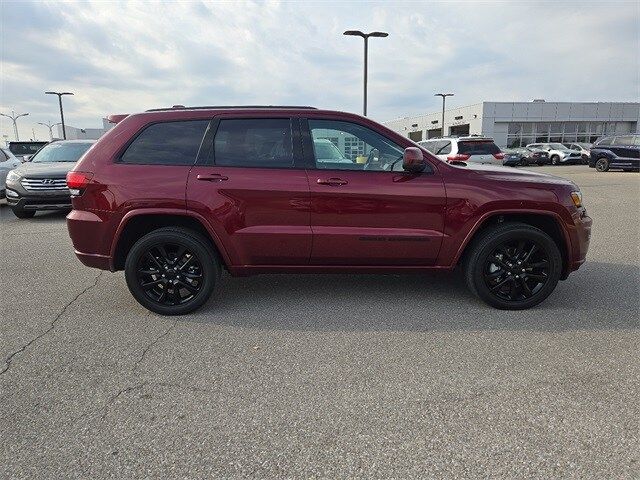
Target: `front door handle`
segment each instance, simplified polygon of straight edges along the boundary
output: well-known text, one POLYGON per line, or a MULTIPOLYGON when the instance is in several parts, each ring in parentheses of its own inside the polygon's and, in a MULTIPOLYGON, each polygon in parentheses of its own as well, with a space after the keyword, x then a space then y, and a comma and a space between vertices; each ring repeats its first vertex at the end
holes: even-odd
POLYGON ((331 177, 333 178, 325 179, 317 179, 317 184, 322 185, 338 186, 345 185, 348 183, 347 181, 336 177, 331 177))
POLYGON ((228 177, 220 174, 198 174, 197 176, 197 180, 208 181, 216 182, 217 181, 224 181, 228 180, 228 177))

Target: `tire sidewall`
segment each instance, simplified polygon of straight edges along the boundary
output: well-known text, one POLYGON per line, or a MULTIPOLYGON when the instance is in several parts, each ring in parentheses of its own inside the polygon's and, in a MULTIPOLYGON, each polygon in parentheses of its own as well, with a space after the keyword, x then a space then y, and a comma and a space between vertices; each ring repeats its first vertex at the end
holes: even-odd
POLYGON ((128 253, 125 264, 125 277, 127 285, 131 293, 140 304, 149 310, 164 315, 179 315, 192 312, 204 304, 209 297, 219 276, 219 267, 215 256, 210 248, 193 236, 180 232, 159 231, 148 234, 137 241, 128 253), (171 306, 158 304, 148 297, 138 282, 137 275, 137 267, 140 259, 151 247, 163 243, 171 243, 185 246, 196 256, 203 270, 204 279, 202 287, 193 299, 182 305, 171 306))
POLYGON ((512 229, 498 233, 483 245, 476 258, 476 263, 472 267, 472 279, 476 292, 485 302, 494 307, 501 309, 517 310, 530 308, 545 300, 554 290, 560 278, 562 271, 562 259, 559 249, 553 240, 542 231, 532 228, 516 227, 512 229), (532 297, 523 301, 511 302, 501 299, 492 294, 485 282, 483 269, 487 258, 500 243, 518 239, 525 239, 533 241, 540 247, 544 248, 549 258, 550 265, 549 272, 549 278, 543 288, 532 297))

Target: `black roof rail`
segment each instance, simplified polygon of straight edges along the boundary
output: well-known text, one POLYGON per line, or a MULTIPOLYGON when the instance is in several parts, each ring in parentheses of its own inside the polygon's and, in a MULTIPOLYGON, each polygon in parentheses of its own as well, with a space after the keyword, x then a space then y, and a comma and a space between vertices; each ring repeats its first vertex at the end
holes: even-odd
POLYGON ((177 109, 184 110, 222 109, 311 109, 315 110, 318 108, 310 106, 278 105, 232 105, 202 106, 188 107, 181 105, 175 105, 172 107, 158 108, 146 110, 148 112, 153 112, 177 110, 177 109))

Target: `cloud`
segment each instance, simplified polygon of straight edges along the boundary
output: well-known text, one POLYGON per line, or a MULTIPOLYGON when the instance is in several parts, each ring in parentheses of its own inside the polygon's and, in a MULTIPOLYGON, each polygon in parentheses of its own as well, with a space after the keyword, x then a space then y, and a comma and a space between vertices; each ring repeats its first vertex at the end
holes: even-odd
MULTIPOLYGON (((359 112, 362 104, 362 40, 341 35, 345 29, 382 30, 390 33, 389 38, 370 40, 369 114, 378 121, 439 109, 439 102, 432 94, 445 89, 456 94, 449 104, 462 105, 488 100, 527 100, 538 96, 550 100, 585 101, 636 101, 639 96, 639 10, 636 3, 535 2, 485 3, 455 2, 365 2, 240 2, 87 2, 55 3, 4 2, 2 8, 2 72, 0 111, 30 112, 30 116, 19 121, 21 137, 30 138, 32 126, 41 139, 48 132, 34 123, 59 119, 55 98, 42 94, 48 89, 72 90, 76 96, 65 98, 65 118, 70 125, 97 128, 103 115, 177 104, 301 104, 359 112)), ((0 132, 13 137, 12 126, 2 119, 0 132)))

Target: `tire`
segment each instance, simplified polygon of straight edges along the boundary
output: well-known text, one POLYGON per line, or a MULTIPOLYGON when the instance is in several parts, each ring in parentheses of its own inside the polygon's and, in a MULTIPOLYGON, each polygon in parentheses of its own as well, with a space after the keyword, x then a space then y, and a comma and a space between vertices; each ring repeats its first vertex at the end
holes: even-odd
POLYGON ((35 210, 25 210, 21 208, 17 208, 11 207, 11 209, 13 213, 17 218, 22 219, 26 219, 33 218, 36 212, 35 210))
POLYGON ((469 290, 489 305, 499 309, 510 310, 520 310, 530 308, 540 303, 548 297, 556 287, 562 272, 562 257, 558 247, 551 237, 541 230, 530 225, 519 223, 506 223, 482 232, 470 246, 463 263, 465 279, 469 290), (506 253, 496 255, 497 249, 506 253), (520 249, 521 242, 526 246, 520 249), (530 248, 535 245, 535 249, 530 248))
POLYGON ((555 155, 554 154, 551 158, 551 164, 555 166, 557 166, 558 165, 560 160, 559 156, 555 155))
POLYGON ((528 160, 524 157, 522 157, 520 161, 520 166, 521 166, 525 167, 529 165, 529 164, 528 160))
POLYGON ((130 292, 139 303, 150 311, 164 315, 181 315, 195 311, 207 301, 220 277, 221 271, 219 259, 208 240, 196 232, 181 228, 168 227, 155 230, 140 238, 128 252, 125 263, 125 278, 130 292), (181 248, 183 253, 179 256, 181 248))
POLYGON ((608 171, 610 167, 609 160, 605 157, 601 157, 596 160, 595 167, 598 172, 606 172, 608 171))

